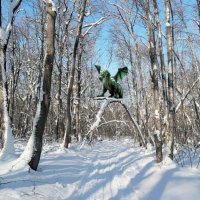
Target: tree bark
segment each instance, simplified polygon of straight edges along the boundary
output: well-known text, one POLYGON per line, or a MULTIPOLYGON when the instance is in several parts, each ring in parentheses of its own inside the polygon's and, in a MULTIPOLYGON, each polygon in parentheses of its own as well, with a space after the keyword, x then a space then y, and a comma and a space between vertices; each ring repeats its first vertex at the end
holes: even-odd
POLYGON ((159 18, 159 13, 158 9, 157 2, 156 0, 152 0, 154 10, 154 14, 157 27, 158 31, 158 49, 160 60, 161 71, 162 81, 162 88, 163 96, 164 106, 165 110, 167 106, 167 95, 166 78, 166 74, 164 62, 163 46, 162 43, 162 33, 161 26, 159 18))
POLYGON ((197 0, 198 14, 198 19, 199 17, 198 21, 199 33, 200 31, 200 0, 197 0))
POLYGON ((158 69, 157 54, 156 49, 156 45, 155 34, 152 20, 151 19, 150 11, 149 0, 146 0, 146 9, 147 25, 149 33, 148 35, 149 37, 149 52, 151 64, 152 72, 151 76, 153 85, 153 91, 154 95, 153 98, 154 102, 157 102, 154 105, 154 131, 153 136, 154 134, 154 140, 156 148, 156 158, 157 162, 161 162, 163 158, 162 153, 162 136, 160 124, 160 112, 159 95, 159 91, 158 74, 159 76, 158 69))
POLYGON ((54 53, 55 49, 54 45, 55 37, 55 26, 56 12, 51 2, 49 1, 45 1, 46 6, 47 18, 47 26, 46 45, 47 45, 46 49, 46 53, 44 63, 44 73, 42 83, 42 87, 39 89, 42 90, 42 96, 39 102, 38 101, 38 106, 40 106, 40 109, 38 115, 40 116, 34 116, 39 118, 38 119, 35 125, 35 133, 33 133, 35 137, 34 148, 32 157, 30 163, 29 161, 29 165, 33 170, 37 170, 37 169, 39 162, 42 149, 42 142, 44 130, 48 114, 50 103, 51 84, 51 80, 53 67, 54 59, 54 53))
POLYGON ((81 136, 81 129, 80 125, 81 113, 81 78, 82 66, 82 62, 83 46, 83 38, 81 38, 80 45, 80 49, 78 57, 78 61, 77 74, 77 97, 76 114, 76 134, 78 141, 81 141, 82 137, 81 136))
POLYGON ((9 20, 6 29, 3 29, 2 25, 2 21, 1 4, 0 7, 0 28, 1 32, 0 43, 0 66, 1 64, 0 71, 1 76, 0 81, 0 88, 3 95, 3 109, 4 129, 3 137, 4 141, 4 146, 0 156, 4 156, 6 154, 13 154, 14 152, 14 142, 13 133, 11 125, 11 121, 9 113, 8 96, 8 84, 6 74, 6 67, 7 69, 6 63, 7 59, 6 58, 6 54, 9 41, 13 25, 14 19, 15 14, 20 5, 22 1, 23 0, 17 0, 19 1, 14 1, 10 2, 11 6, 10 5, 11 9, 9 13, 9 20))
POLYGON ((64 131, 63 126, 64 128, 62 113, 63 106, 62 105, 61 89, 62 85, 62 77, 63 73, 62 71, 63 63, 63 59, 64 47, 65 43, 63 43, 64 37, 66 37, 66 32, 63 37, 62 34, 62 18, 66 16, 61 15, 62 11, 61 13, 62 5, 60 1, 58 4, 58 17, 57 15, 58 21, 57 39, 57 45, 58 51, 57 55, 58 59, 57 65, 58 71, 58 84, 57 101, 57 113, 56 120, 55 135, 57 140, 62 137, 64 136, 64 131))
POLYGON ((173 145, 174 141, 173 137, 174 131, 174 121, 175 109, 173 101, 173 93, 174 88, 173 73, 172 53, 172 38, 171 33, 170 14, 170 0, 165 0, 165 13, 166 31, 167 48, 168 66, 168 107, 168 125, 169 123, 168 131, 166 136, 167 148, 167 153, 170 158, 173 159, 173 145))
POLYGON ((71 112, 71 98, 73 90, 73 86, 75 73, 76 62, 78 46, 82 31, 83 21, 85 16, 85 12, 87 0, 83 0, 82 3, 81 13, 80 14, 78 24, 78 28, 73 50, 72 65, 70 77, 67 94, 67 101, 66 118, 67 122, 66 123, 66 130, 64 140, 64 147, 67 148, 70 141, 69 140, 71 132, 72 121, 71 112))

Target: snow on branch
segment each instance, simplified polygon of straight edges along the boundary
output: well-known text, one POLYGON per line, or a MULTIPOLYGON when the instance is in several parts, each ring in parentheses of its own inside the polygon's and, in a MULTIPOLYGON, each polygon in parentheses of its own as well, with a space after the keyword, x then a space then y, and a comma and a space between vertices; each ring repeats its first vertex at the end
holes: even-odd
POLYGON ((55 4, 53 0, 44 0, 42 1, 46 4, 50 4, 52 7, 52 11, 56 12, 56 8, 55 4))
POLYGON ((192 85, 188 90, 184 96, 182 97, 180 101, 175 108, 175 112, 176 114, 179 109, 181 105, 187 97, 197 83, 199 82, 200 78, 200 76, 198 79, 194 81, 192 85))
MULTIPOLYGON (((107 97, 103 97, 105 99, 107 99, 102 103, 102 104, 99 111, 98 112, 96 116, 96 120, 95 121, 92 125, 87 133, 84 138, 84 140, 80 148, 81 149, 84 145, 87 138, 89 135, 90 142, 91 140, 93 135, 93 131, 97 128, 98 128, 99 124, 100 124, 102 115, 103 115, 105 109, 108 105, 110 102, 108 99, 105 98, 107 97)), ((102 99, 102 97, 100 97, 101 101, 102 99)), ((98 97, 97 99, 99 99, 98 97)))
POLYGON ((200 20, 193 18, 193 20, 197 25, 200 30, 200 20))
POLYGON ((98 127, 101 121, 101 118, 103 114, 105 109, 108 105, 110 102, 111 101, 107 100, 103 102, 100 109, 97 114, 96 117, 96 119, 92 126, 91 125, 90 129, 86 135, 86 138, 89 134, 90 136, 90 141, 92 137, 92 134, 91 134, 94 130, 94 129, 98 127))
POLYGON ((92 99, 95 100, 104 100, 117 101, 122 101, 122 99, 118 99, 109 97, 96 97, 92 99))
POLYGON ((128 121, 116 120, 111 120, 100 124, 98 127, 112 123, 122 123, 128 126, 129 126, 128 123, 128 121))
POLYGON ((41 82, 39 97, 39 100, 37 104, 36 113, 33 122, 33 126, 32 133, 30 137, 26 146, 26 147, 23 152, 18 159, 16 159, 13 163, 11 167, 6 170, 8 172, 19 170, 25 167, 30 161, 33 155, 33 153, 35 146, 35 141, 36 127, 38 123, 39 117, 40 119, 41 106, 41 102, 42 102, 44 97, 43 86, 43 79, 42 77, 41 82))
POLYGON ((127 10, 121 6, 115 3, 111 3, 111 5, 112 5, 119 9, 123 11, 124 13, 129 14, 130 12, 131 11, 127 10))
POLYGON ((82 27, 84 28, 88 28, 84 34, 83 33, 83 37, 88 34, 88 33, 92 28, 97 26, 101 24, 105 21, 106 21, 106 17, 101 17, 99 20, 93 23, 88 24, 82 27))
POLYGON ((195 101, 196 106, 200 109, 200 105, 195 101))
POLYGON ((94 26, 98 25, 106 20, 106 17, 101 17, 100 19, 95 22, 88 24, 84 25, 83 28, 89 28, 87 27, 91 28, 89 27, 94 26))
POLYGON ((105 100, 102 104, 99 111, 98 112, 96 116, 96 119, 85 136, 84 139, 84 140, 80 148, 81 149, 84 145, 87 138, 89 137, 89 141, 91 141, 92 140, 93 132, 96 129, 100 126, 101 118, 106 108, 109 104, 117 102, 121 104, 124 108, 128 114, 128 115, 131 120, 131 121, 136 129, 136 130, 140 136, 142 140, 144 147, 146 147, 145 140, 143 135, 141 131, 139 126, 136 121, 131 115, 128 109, 124 103, 121 101, 124 99, 119 99, 103 97, 98 97, 94 99, 97 100, 105 100))
POLYGON ((1 38, 4 44, 8 44, 8 42, 11 32, 12 28, 15 15, 16 12, 20 5, 22 1, 23 0, 17 0, 10 2, 10 7, 9 14, 8 23, 6 27, 6 29, 5 33, 2 29, 1 32, 4 32, 4 37, 2 38, 1 38))
POLYGON ((10 3, 10 10, 12 10, 13 15, 19 7, 22 1, 23 0, 16 0, 11 2, 10 3))
POLYGON ((8 24, 7 25, 5 31, 1 26, 0 29, 0 61, 1 69, 2 83, 3 89, 2 87, 3 93, 3 97, 4 101, 3 103, 3 107, 4 129, 5 127, 4 134, 4 146, 1 152, 0 153, 0 159, 4 159, 8 156, 6 155, 10 155, 14 154, 14 136, 13 138, 11 123, 9 114, 8 109, 8 105, 7 92, 8 94, 6 87, 7 82, 6 73, 6 64, 5 59, 6 51, 9 40, 9 39, 11 32, 15 13, 18 8, 19 7, 22 0, 16 0, 14 1, 10 1, 9 8, 8 24))

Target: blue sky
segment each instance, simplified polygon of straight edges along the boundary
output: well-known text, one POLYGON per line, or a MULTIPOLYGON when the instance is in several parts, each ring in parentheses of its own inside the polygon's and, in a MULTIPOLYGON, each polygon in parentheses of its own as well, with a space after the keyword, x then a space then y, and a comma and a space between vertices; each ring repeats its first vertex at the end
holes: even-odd
MULTIPOLYGON (((112 44, 110 41, 109 35, 109 31, 113 20, 108 20, 101 25, 102 28, 100 32, 100 36, 97 41, 96 46, 97 58, 98 56, 96 63, 93 64, 99 64, 103 66, 101 67, 107 67, 109 63, 109 49, 111 48, 112 44)), ((198 29, 194 26, 193 19, 196 14, 191 6, 196 4, 196 0, 182 0, 184 11, 185 18, 187 19, 187 24, 191 32, 198 32, 194 29, 198 29)), ((18 16, 23 15, 24 16, 28 15, 30 16, 33 14, 31 9, 28 7, 29 1, 23 0, 20 9, 22 9, 25 11, 21 11, 18 15, 18 16)), ((117 71, 118 67, 122 67, 123 66, 119 66, 118 62, 114 56, 113 55, 112 61, 109 66, 109 68, 112 74, 113 74, 117 71)), ((135 26, 135 31, 137 35, 141 35, 145 37, 147 37, 147 35, 146 31, 143 26, 141 22, 140 24, 135 26)), ((8 0, 2 0, 2 5, 3 9, 4 19, 8 16, 8 0)), ((87 18, 87 21, 90 22, 95 21, 101 17, 101 12, 98 13, 98 6, 97 8, 97 14, 93 15, 91 18, 87 18)), ((164 1, 157 1, 159 2, 161 19, 164 20, 164 1)), ((164 27, 163 25, 163 32, 165 32, 164 27)), ((178 0, 172 0, 178 2, 180 1, 178 0)), ((148 42, 147 40, 143 42, 148 42)), ((18 21, 19 17, 17 17, 18 21)), ((100 10, 104 8, 99 9, 100 10)), ((98 1, 97 4, 99 3, 98 1)), ((5 19, 4 22, 6 21, 5 19)))
MULTIPOLYGON (((98 53, 100 49, 100 55, 98 64, 102 65, 102 67, 104 67, 108 66, 109 60, 109 52, 108 52, 112 44, 109 39, 109 31, 113 20, 109 20, 102 25, 101 35, 97 41, 96 50, 98 53)), ((184 13, 184 18, 186 19, 186 23, 190 32, 197 33, 198 35, 198 29, 193 20, 197 15, 198 14, 193 11, 195 10, 193 6, 196 6, 196 0, 182 0, 182 2, 184 13)), ((147 39, 143 39, 142 38, 143 42, 148 43, 146 30, 145 29, 141 22, 135 26, 135 31, 138 36, 142 36, 147 39)), ((161 20, 163 33, 165 33, 165 24, 164 20, 165 20, 164 6, 164 2, 158 1, 160 9, 159 12, 161 20)), ((122 67, 123 66, 119 66, 118 61, 113 56, 113 60, 110 64, 109 68, 112 74, 116 73, 118 67, 122 67)), ((174 12, 176 10, 175 9, 179 9, 177 5, 177 7, 175 7, 176 4, 174 4, 174 12)), ((184 39, 185 36, 182 33, 182 36, 178 39, 184 39)), ((180 40, 179 43, 177 40, 177 44, 184 42, 180 40)), ((174 2, 181 2, 178 0, 174 0, 174 2)), ((165 46, 165 41, 163 38, 163 43, 165 46)))

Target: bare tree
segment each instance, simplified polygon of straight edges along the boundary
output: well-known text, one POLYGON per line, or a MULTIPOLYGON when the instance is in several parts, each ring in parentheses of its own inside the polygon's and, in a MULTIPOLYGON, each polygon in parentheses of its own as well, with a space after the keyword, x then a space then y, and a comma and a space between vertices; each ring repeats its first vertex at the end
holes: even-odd
POLYGON ((75 108, 76 110, 76 136, 79 142, 80 140, 81 142, 81 128, 80 124, 81 116, 81 78, 82 66, 82 62, 83 46, 83 38, 81 38, 80 43, 80 47, 78 57, 77 74, 77 103, 75 108))
POLYGON ((173 102, 174 97, 173 96, 174 92, 174 88, 173 65, 172 61, 173 59, 172 55, 173 49, 172 37, 171 32, 170 13, 171 8, 170 7, 170 0, 165 0, 165 13, 166 27, 166 31, 167 49, 168 67, 168 109, 169 113, 168 111, 168 131, 166 134, 166 139, 168 151, 167 152, 168 156, 172 159, 173 159, 173 155, 174 137, 174 121, 175 113, 174 100, 173 102))
POLYGON ((149 0, 146 0, 146 9, 147 25, 148 29, 149 45, 149 52, 151 64, 152 72, 151 76, 153 85, 153 98, 154 102, 158 102, 154 104, 154 133, 153 133, 156 149, 156 156, 157 162, 161 162, 163 158, 162 153, 162 136, 160 122, 160 114, 159 95, 159 87, 158 78, 159 74, 158 69, 158 63, 157 59, 156 44, 154 28, 154 24, 151 17, 150 13, 149 0))
MULTIPOLYGON (((17 0, 13 1, 10 1, 10 14, 8 18, 8 23, 5 30, 4 28, 3 30, 2 23, 2 16, 0 19, 0 57, 1 73, 0 84, 2 88, 3 92, 3 108, 4 128, 4 147, 2 151, 2 155, 5 153, 11 153, 11 155, 14 151, 13 140, 13 135, 11 125, 11 120, 9 115, 8 100, 8 82, 6 74, 7 66, 7 49, 9 42, 10 37, 12 30, 15 14, 20 5, 22 1, 23 0, 17 0)), ((2 13, 0 13, 1 17, 2 13)))
POLYGON ((72 122, 71 111, 71 98, 73 90, 73 86, 75 74, 75 70, 77 57, 77 52, 82 31, 83 21, 85 16, 85 12, 87 0, 83 0, 82 3, 82 7, 80 13, 78 24, 77 32, 75 41, 73 49, 72 62, 71 73, 69 78, 69 82, 67 94, 67 105, 66 116, 67 120, 66 125, 66 130, 64 140, 64 147, 68 148, 70 133, 71 135, 71 126, 72 122))
POLYGON ((33 129, 34 139, 34 147, 32 157, 29 163, 30 167, 35 170, 37 170, 37 169, 39 162, 42 149, 42 142, 44 130, 49 110, 50 102, 51 98, 50 93, 51 95, 51 82, 52 72, 54 60, 54 55, 55 49, 54 45, 55 39, 55 26, 56 12, 54 3, 50 0, 49 0, 44 1, 44 2, 46 6, 47 18, 47 26, 46 47, 46 51, 44 63, 44 73, 40 90, 40 99, 38 103, 38 106, 35 118, 35 121, 33 129))

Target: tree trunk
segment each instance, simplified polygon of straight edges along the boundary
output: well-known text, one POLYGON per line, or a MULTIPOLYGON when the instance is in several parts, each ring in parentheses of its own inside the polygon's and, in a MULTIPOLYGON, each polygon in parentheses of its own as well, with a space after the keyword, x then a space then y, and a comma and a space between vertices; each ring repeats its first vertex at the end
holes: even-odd
POLYGON ((72 117, 71 116, 71 98, 73 90, 74 77, 75 73, 76 61, 77 53, 79 42, 81 35, 82 31, 83 21, 84 19, 86 6, 87 0, 83 0, 82 5, 82 7, 80 15, 78 24, 78 28, 75 42, 73 50, 72 65, 70 77, 67 94, 67 101, 66 118, 67 122, 66 123, 66 130, 64 140, 64 147, 67 148, 70 141, 69 140, 71 132, 72 117))
POLYGON ((173 145, 174 123, 174 117, 175 113, 173 99, 173 91, 174 87, 173 78, 173 72, 172 53, 172 38, 171 33, 170 14, 170 0, 165 0, 165 11, 166 29, 167 48, 168 66, 168 107, 168 122, 169 126, 168 128, 168 132, 166 136, 167 148, 167 153, 170 158, 173 159, 173 145))
POLYGON ((197 0, 198 14, 198 19, 199 17, 198 21, 199 33, 200 31, 200 0, 197 0))
POLYGON ((13 154, 14 152, 14 148, 13 144, 14 144, 13 132, 11 126, 11 122, 8 109, 8 87, 6 75, 6 53, 7 45, 2 46, 0 48, 0 55, 1 73, 2 75, 1 82, 2 80, 1 84, 3 96, 3 110, 4 128, 4 135, 3 139, 4 143, 4 147, 1 153, 2 153, 3 156, 4 152, 6 154, 13 154))
POLYGON ((50 1, 46 1, 47 21, 47 30, 46 43, 47 47, 46 52, 44 63, 44 73, 42 81, 42 85, 40 89, 41 91, 40 95, 40 100, 38 103, 38 107, 41 109, 38 109, 38 113, 36 113, 35 119, 38 118, 35 123, 35 127, 33 127, 34 131, 32 134, 34 134, 34 140, 35 138, 33 153, 31 160, 28 165, 34 170, 38 170, 37 169, 39 162, 42 149, 42 140, 45 126, 48 114, 50 104, 51 80, 53 67, 54 57, 54 53, 55 49, 54 45, 55 37, 55 26, 56 12, 51 2, 50 1))
POLYGON ((149 34, 149 43, 150 47, 149 52, 151 64, 152 72, 151 76, 153 85, 153 91, 154 95, 153 98, 154 102, 157 102, 154 105, 154 134, 153 132, 156 149, 156 158, 157 162, 161 162, 163 158, 162 153, 162 139, 160 123, 160 110, 159 97, 159 93, 158 74, 159 76, 158 70, 158 66, 156 48, 155 34, 154 31, 153 23, 151 20, 150 9, 149 4, 149 0, 146 0, 146 9, 147 23, 149 34))
POLYGON ((13 25, 14 19, 15 14, 22 1, 23 0, 18 0, 20 1, 14 1, 9 3, 13 6, 10 6, 11 9, 9 13, 9 20, 6 28, 4 29, 3 30, 2 23, 1 3, 0 1, 0 28, 1 32, 0 37, 0 66, 1 64, 0 71, 1 76, 0 81, 0 90, 2 87, 3 99, 3 109, 4 129, 4 135, 3 133, 4 144, 3 149, 1 153, 1 156, 5 156, 7 154, 13 154, 14 152, 14 143, 13 132, 11 126, 11 122, 9 114, 8 103, 8 86, 6 74, 6 53, 13 25))
POLYGON ((83 46, 83 38, 81 38, 80 45, 80 49, 78 57, 78 63, 77 74, 78 72, 77 77, 77 97, 76 114, 76 134, 78 141, 81 141, 82 137, 81 136, 81 130, 80 123, 81 115, 80 117, 81 113, 81 78, 82 66, 82 62, 83 46))
MULTIPOLYGON (((3 134, 2 130, 3 128, 2 123, 3 125, 2 117, 3 119, 3 105, 2 107, 3 103, 3 95, 2 80, 2 71, 0 66, 0 149, 2 145, 1 143, 3 134)), ((0 1, 0 27, 2 27, 2 11, 1 0, 0 1)))
POLYGON ((159 18, 159 13, 157 5, 157 1, 156 0, 152 0, 154 11, 155 19, 158 31, 158 49, 160 60, 161 71, 162 81, 162 88, 164 108, 164 112, 166 111, 167 103, 167 94, 166 79, 166 75, 164 61, 163 49, 162 40, 162 33, 161 26, 159 18))
POLYGON ((58 70, 58 84, 57 101, 57 113, 56 120, 55 135, 57 140, 62 137, 64 137, 64 131, 63 126, 64 128, 62 113, 63 106, 62 105, 61 89, 62 85, 62 79, 63 71, 62 73, 63 61, 63 55, 64 47, 65 43, 63 43, 64 37, 66 37, 66 32, 63 37, 62 34, 62 30, 61 32, 62 26, 62 17, 64 17, 61 13, 62 6, 61 2, 59 2, 58 7, 58 17, 57 15, 58 21, 57 39, 57 44, 58 52, 57 56, 58 58, 58 62, 57 66, 58 70))

